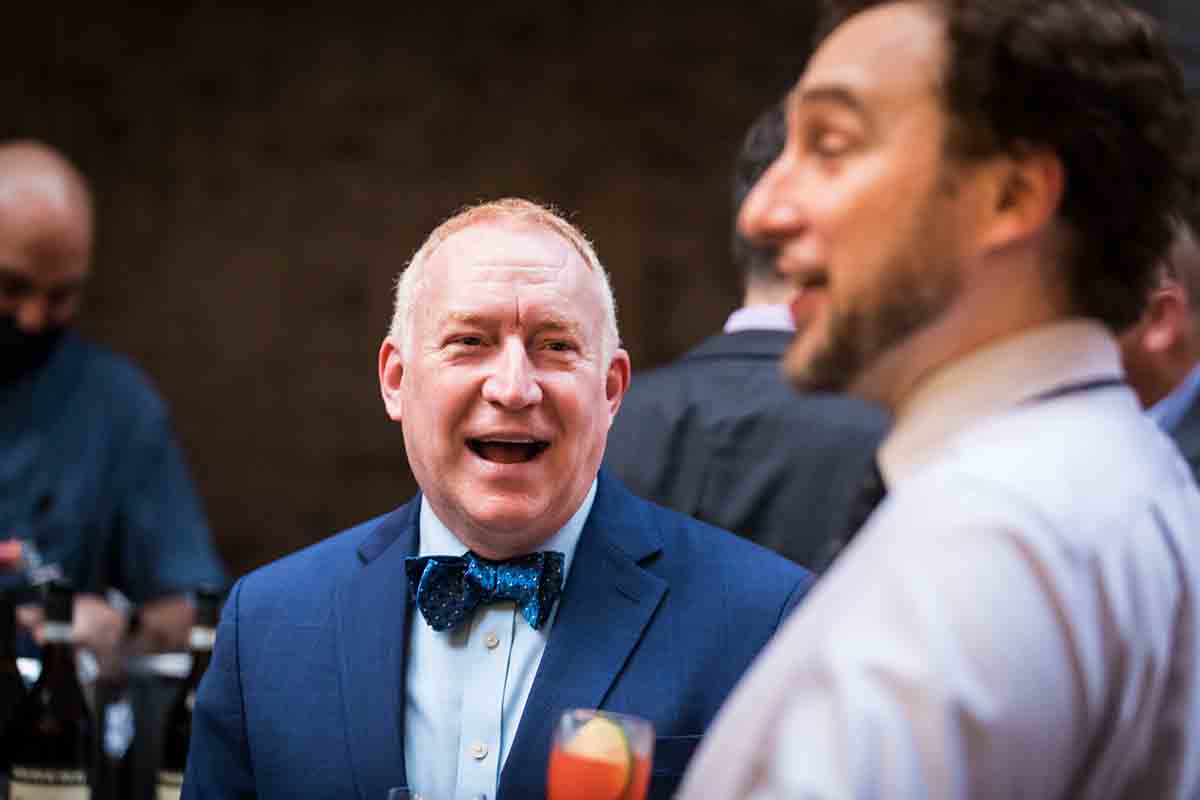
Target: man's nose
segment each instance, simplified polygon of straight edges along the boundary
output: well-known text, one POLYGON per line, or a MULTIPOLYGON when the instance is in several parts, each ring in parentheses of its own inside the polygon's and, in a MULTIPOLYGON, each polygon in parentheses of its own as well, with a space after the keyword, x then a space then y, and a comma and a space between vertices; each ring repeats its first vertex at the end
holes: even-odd
POLYGON ((535 405, 541 401, 542 395, 541 387, 536 379, 535 371, 523 343, 514 340, 505 343, 496 355, 490 372, 483 385, 483 396, 485 400, 511 410, 517 410, 535 405))
POLYGON ((803 222, 801 205, 803 200, 800 188, 797 184, 798 166, 790 155, 785 152, 764 172, 745 199, 740 209, 737 222, 739 231, 749 240, 759 245, 775 243, 789 235, 794 235, 803 222))
POLYGON ((17 325, 24 333, 35 334, 41 332, 50 324, 51 320, 49 299, 43 294, 36 292, 18 302, 14 316, 17 325))

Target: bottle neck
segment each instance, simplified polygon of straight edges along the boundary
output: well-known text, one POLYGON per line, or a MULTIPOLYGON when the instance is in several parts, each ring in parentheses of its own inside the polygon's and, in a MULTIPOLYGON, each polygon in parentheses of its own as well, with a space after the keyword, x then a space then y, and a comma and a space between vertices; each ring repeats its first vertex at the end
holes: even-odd
POLYGON ((9 661, 15 659, 16 653, 16 646, 15 642, 16 634, 15 609, 12 603, 6 598, 0 598, 0 660, 9 661))
POLYGON ((41 649, 42 674, 48 674, 68 671, 73 675, 76 671, 76 666, 74 648, 73 644, 69 642, 46 640, 41 649))
POLYGON ((210 663, 212 650, 215 642, 215 628, 204 626, 193 626, 189 636, 189 643, 192 656, 192 665, 188 680, 189 686, 197 684, 210 663))

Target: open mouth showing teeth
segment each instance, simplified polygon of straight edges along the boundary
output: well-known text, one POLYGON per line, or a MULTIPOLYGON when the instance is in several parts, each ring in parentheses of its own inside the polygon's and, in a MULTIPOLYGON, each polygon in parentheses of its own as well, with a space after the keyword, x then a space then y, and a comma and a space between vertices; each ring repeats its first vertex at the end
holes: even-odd
POLYGON ((470 449, 481 458, 487 461, 504 464, 521 463, 532 461, 549 447, 549 442, 537 440, 528 440, 468 439, 467 443, 470 449))

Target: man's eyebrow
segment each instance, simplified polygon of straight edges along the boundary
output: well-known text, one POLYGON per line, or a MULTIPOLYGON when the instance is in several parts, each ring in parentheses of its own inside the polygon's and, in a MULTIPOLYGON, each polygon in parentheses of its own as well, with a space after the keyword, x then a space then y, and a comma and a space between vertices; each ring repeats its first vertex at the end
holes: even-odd
POLYGON ((837 85, 820 85, 802 89, 798 88, 791 93, 790 102, 795 106, 826 103, 845 107, 863 117, 869 117, 868 111, 858 96, 845 86, 837 85))
POLYGON ((443 324, 448 324, 481 325, 487 320, 484 316, 475 312, 448 310, 441 315, 439 321, 443 324))
POLYGON ((562 331, 577 335, 581 333, 581 328, 577 321, 569 317, 555 314, 551 314, 539 318, 535 329, 542 331, 562 331))

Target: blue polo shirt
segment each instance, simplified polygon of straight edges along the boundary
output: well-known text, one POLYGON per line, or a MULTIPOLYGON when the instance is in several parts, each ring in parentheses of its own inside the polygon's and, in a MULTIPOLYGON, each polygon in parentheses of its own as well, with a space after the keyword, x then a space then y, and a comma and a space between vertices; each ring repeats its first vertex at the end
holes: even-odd
MULTIPOLYGON (((68 332, 57 351, 40 371, 8 386, 0 386, 0 538, 33 538, 47 563, 57 563, 79 591, 100 592, 111 586, 138 603, 208 584, 224 585, 226 574, 212 547, 210 533, 171 427, 166 407, 145 376, 131 361, 68 332)), ((0 576, 0 589, 19 584, 13 576, 0 576)))

